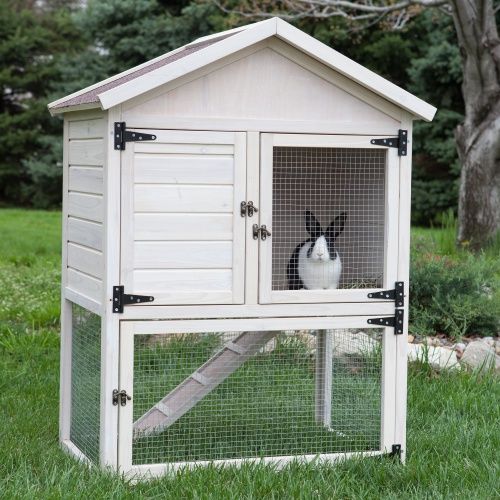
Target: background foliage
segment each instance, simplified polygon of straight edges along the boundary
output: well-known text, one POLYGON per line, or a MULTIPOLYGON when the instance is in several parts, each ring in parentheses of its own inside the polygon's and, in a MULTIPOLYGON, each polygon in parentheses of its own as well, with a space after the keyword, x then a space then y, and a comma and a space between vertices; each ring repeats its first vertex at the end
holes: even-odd
MULTIPOLYGON (((0 136, 0 204, 51 208, 60 205, 62 147, 61 142, 62 126, 60 118, 51 118, 45 108, 48 102, 148 60, 206 34, 244 24, 245 20, 223 13, 207 0, 116 0, 79 2, 75 0, 0 0, 0 86, 2 90, 0 105, 0 128, 6 132, 0 136)), ((451 19, 436 10, 428 10, 416 17, 403 30, 392 32, 377 24, 364 31, 355 31, 340 18, 298 22, 299 28, 440 108, 432 124, 416 123, 414 142, 413 222, 421 225, 439 221, 440 213, 457 204, 459 166, 453 139, 453 129, 463 116, 463 104, 460 92, 461 74, 459 54, 451 19)))

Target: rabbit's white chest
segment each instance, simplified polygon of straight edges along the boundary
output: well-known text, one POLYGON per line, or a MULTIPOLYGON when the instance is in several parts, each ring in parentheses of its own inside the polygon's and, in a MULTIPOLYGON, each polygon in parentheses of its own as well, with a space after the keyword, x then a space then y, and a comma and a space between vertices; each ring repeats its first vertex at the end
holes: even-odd
POLYGON ((338 253, 334 260, 320 261, 307 258, 307 253, 312 243, 308 242, 300 250, 298 267, 299 275, 306 289, 334 289, 338 288, 342 266, 338 253))

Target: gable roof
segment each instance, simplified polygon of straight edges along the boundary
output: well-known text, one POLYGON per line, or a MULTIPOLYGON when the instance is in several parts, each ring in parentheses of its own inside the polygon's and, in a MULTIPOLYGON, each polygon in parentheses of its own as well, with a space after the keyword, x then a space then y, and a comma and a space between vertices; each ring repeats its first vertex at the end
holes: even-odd
POLYGON ((417 117, 430 122, 434 116, 436 108, 301 31, 278 17, 198 39, 193 42, 129 70, 51 103, 47 106, 52 114, 62 113, 76 109, 99 107, 105 110, 122 103, 229 55, 268 38, 275 36, 322 63, 417 117))

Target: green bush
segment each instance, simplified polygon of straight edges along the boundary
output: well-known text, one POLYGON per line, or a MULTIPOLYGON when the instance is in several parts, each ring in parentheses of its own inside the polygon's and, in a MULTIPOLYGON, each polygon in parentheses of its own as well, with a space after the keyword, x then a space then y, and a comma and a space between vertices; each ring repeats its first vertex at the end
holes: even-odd
POLYGON ((479 335, 483 336, 496 335, 500 327, 500 261, 489 258, 484 254, 474 255, 464 251, 457 259, 428 252, 418 252, 412 259, 410 275, 410 332, 420 335, 431 335, 437 333, 443 333, 454 338, 459 338, 464 335, 479 335))

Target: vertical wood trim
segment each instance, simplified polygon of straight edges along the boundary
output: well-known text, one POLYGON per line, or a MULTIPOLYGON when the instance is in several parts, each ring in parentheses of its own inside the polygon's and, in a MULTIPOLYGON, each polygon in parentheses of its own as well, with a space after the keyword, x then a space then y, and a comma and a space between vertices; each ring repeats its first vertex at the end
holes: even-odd
POLYGON ((72 374, 72 303, 63 297, 61 303, 61 325, 60 348, 60 396, 59 419, 59 438, 60 442, 70 440, 71 424, 71 396, 72 374))
POLYGON ((132 467, 133 422, 133 412, 134 398, 133 389, 134 367, 134 322, 120 322, 120 342, 119 351, 120 355, 119 380, 119 385, 116 387, 120 390, 126 390, 127 394, 131 396, 131 400, 123 407, 119 405, 115 407, 119 413, 118 426, 118 460, 117 467, 120 473, 127 473, 132 467))
POLYGON ((317 334, 316 365, 315 398, 315 412, 316 422, 327 428, 331 426, 332 383, 333 351, 333 332, 330 330, 319 330, 317 334))
POLYGON ((395 363, 396 349, 396 338, 399 336, 394 334, 394 328, 384 328, 383 332, 382 353, 382 372, 381 389, 382 393, 381 404, 381 452, 391 452, 391 448, 395 438, 395 407, 396 403, 395 396, 395 389, 396 367, 395 363))
POLYGON ((399 196, 399 175, 400 163, 396 148, 387 148, 387 155, 386 177, 385 190, 386 195, 385 212, 385 223, 384 246, 385 250, 384 265, 384 283, 383 288, 394 288, 395 281, 397 281, 397 246, 398 236, 399 196))
POLYGON ((65 117, 63 131, 63 166, 62 219, 62 247, 61 270, 61 315, 60 322, 61 326, 60 345, 60 396, 59 419, 59 441, 70 440, 71 410, 71 382, 72 326, 72 310, 71 303, 65 298, 65 291, 67 280, 67 228, 68 220, 67 209, 69 166, 68 158, 69 152, 69 122, 65 117))
POLYGON ((232 295, 234 304, 243 304, 245 299, 245 218, 240 217, 240 203, 245 199, 246 189, 246 133, 242 132, 235 133, 234 144, 234 177, 233 200, 233 238, 232 281, 232 295))
POLYGON ((118 387, 119 343, 119 315, 112 313, 112 286, 119 283, 120 255, 120 151, 115 151, 113 145, 114 121, 120 121, 121 113, 121 107, 116 107, 108 110, 106 128, 107 132, 104 139, 105 149, 104 182, 104 217, 103 230, 104 238, 103 245, 104 267, 103 281, 101 337, 101 405, 100 438, 100 461, 102 466, 117 469, 117 451, 118 411, 117 407, 112 405, 112 390, 118 387))
POLYGON ((259 211, 251 217, 246 217, 246 273, 245 280, 246 286, 245 299, 245 304, 254 305, 258 303, 259 271, 259 257, 256 243, 252 237, 252 225, 259 222, 261 211, 259 196, 260 158, 260 141, 259 132, 253 131, 247 131, 247 186, 246 201, 253 201, 259 211))
POLYGON ((63 136, 63 170, 62 203, 62 228, 61 273, 61 296, 63 302, 64 300, 64 289, 67 285, 67 252, 68 230, 68 211, 69 177, 69 122, 66 116, 64 119, 63 136))
POLYGON ((121 244, 120 255, 121 267, 120 284, 125 286, 129 293, 134 293, 133 286, 134 252, 134 233, 135 227, 134 204, 134 166, 135 146, 135 142, 129 142, 125 150, 121 154, 121 212, 125 217, 121 226, 121 244))
MULTIPOLYGON (((260 191, 260 210, 259 223, 266 225, 269 230, 273 233, 272 222, 272 193, 273 171, 273 154, 274 134, 261 134, 260 191)), ((272 288, 272 236, 263 242, 261 240, 255 241, 252 237, 250 232, 250 238, 256 249, 258 246, 259 262, 259 303, 268 303, 272 302, 271 292, 272 288)))
POLYGON ((400 158, 399 219, 398 258, 398 280, 404 281, 405 287, 405 310, 403 335, 397 335, 395 360, 396 366, 396 382, 395 391, 396 395, 395 438, 395 443, 402 446, 401 458, 404 463, 406 456, 406 426, 407 404, 407 366, 409 299, 409 278, 411 210, 411 180, 412 158, 412 130, 413 120, 411 114, 406 114, 402 122, 402 128, 408 130, 408 155, 400 158))

